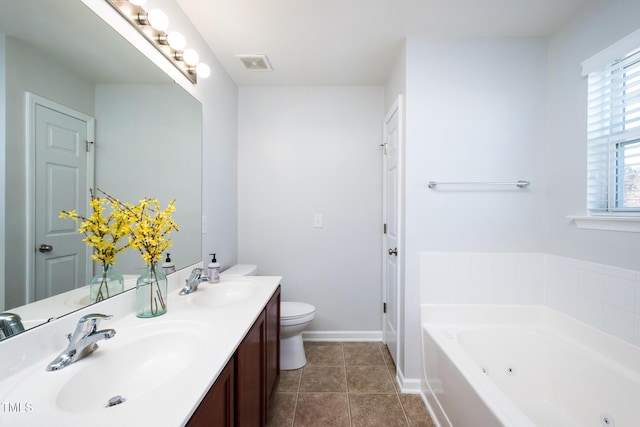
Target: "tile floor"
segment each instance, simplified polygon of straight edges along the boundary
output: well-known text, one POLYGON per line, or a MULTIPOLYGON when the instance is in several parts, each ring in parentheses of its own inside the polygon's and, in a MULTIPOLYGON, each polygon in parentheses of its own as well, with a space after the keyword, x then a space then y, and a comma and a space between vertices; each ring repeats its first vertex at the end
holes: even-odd
POLYGON ((420 396, 399 393, 395 379, 395 367, 385 344, 374 342, 347 342, 343 343, 305 342, 307 365, 303 368, 292 371, 282 371, 280 380, 274 401, 272 413, 268 422, 268 427, 387 427, 404 426, 435 427, 420 396))

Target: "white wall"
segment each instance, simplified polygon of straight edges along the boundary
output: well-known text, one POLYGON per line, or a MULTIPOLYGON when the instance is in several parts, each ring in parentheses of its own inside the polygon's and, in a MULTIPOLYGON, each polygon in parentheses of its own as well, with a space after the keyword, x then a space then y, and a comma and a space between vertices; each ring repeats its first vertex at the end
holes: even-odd
POLYGON ((379 146, 381 139, 384 94, 383 87, 240 87, 239 94, 238 174, 239 262, 258 264, 260 275, 282 275, 283 299, 310 303, 316 307, 316 317, 308 330, 316 331, 374 331, 378 337, 381 329, 381 238, 382 234, 381 197, 381 154, 379 146), (313 228, 313 215, 317 213, 323 214, 324 224, 323 228, 313 228))
POLYGON ((405 347, 405 357, 401 367, 406 378, 419 378, 421 374, 419 321, 420 279, 420 251, 494 251, 507 252, 540 251, 544 246, 543 229, 546 182, 544 161, 547 52, 545 39, 489 39, 438 41, 411 39, 407 40, 406 125, 406 184, 405 347), (512 181, 520 179, 530 180, 533 184, 525 190, 447 191, 443 188, 437 191, 429 190, 426 186, 429 180, 444 181, 512 181))
POLYGON ((406 44, 403 44, 394 63, 389 76, 385 84, 385 98, 384 103, 386 112, 390 109, 399 95, 405 95, 406 91, 406 44))
POLYGON ((172 27, 183 33, 189 46, 197 50, 201 60, 211 67, 211 76, 206 79, 199 79, 197 86, 186 85, 202 104, 203 134, 202 160, 203 164, 202 215, 207 217, 205 230, 202 235, 202 259, 207 263, 208 253, 215 252, 223 269, 235 264, 238 256, 237 235, 237 167, 238 89, 209 47, 175 0, 149 0, 145 6, 147 10, 156 6, 166 12, 170 18, 172 27))
POLYGON ((586 215, 586 124, 587 80, 581 76, 581 62, 639 28, 640 4, 637 0, 611 0, 596 2, 551 38, 549 46, 548 152, 547 159, 548 192, 546 213, 548 226, 546 237, 547 251, 554 254, 636 270, 640 270, 640 235, 636 233, 614 232, 577 229, 566 215, 586 215))

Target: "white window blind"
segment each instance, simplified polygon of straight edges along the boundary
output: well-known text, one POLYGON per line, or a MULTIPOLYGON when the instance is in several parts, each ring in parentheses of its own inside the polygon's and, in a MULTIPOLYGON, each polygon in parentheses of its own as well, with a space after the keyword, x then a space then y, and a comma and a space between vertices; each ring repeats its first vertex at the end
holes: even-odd
POLYGON ((619 213, 640 212, 640 49, 636 49, 617 60, 613 60, 606 65, 590 71, 588 75, 588 127, 587 208, 592 213, 619 213))

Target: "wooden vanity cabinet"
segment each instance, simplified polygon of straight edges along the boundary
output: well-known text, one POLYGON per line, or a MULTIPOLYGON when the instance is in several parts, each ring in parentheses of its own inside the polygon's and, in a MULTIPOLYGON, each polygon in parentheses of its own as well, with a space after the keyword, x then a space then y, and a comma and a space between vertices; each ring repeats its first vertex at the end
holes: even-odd
POLYGON ((235 369, 233 357, 227 364, 210 389, 186 425, 186 427, 200 427, 211 426, 230 427, 235 426, 235 369))
POLYGON ((267 411, 266 415, 268 421, 270 413, 271 402, 275 396, 276 389, 279 381, 280 375, 280 313, 281 301, 280 286, 278 288, 268 303, 265 308, 266 338, 266 383, 267 411))
POLYGON ((266 425, 270 404, 274 396, 280 374, 280 288, 279 286, 238 347, 234 355, 202 401, 187 424, 186 427, 257 427, 266 425))

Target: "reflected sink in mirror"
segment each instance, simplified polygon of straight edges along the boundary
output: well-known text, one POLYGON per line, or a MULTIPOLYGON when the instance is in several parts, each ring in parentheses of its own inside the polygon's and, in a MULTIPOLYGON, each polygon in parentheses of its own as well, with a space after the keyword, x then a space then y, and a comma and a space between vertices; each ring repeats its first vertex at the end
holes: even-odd
POLYGON ((211 308, 225 306, 244 301, 254 296, 258 288, 258 283, 248 278, 231 278, 227 279, 223 279, 218 283, 202 283, 195 292, 184 297, 188 303, 203 307, 207 307, 211 308))

